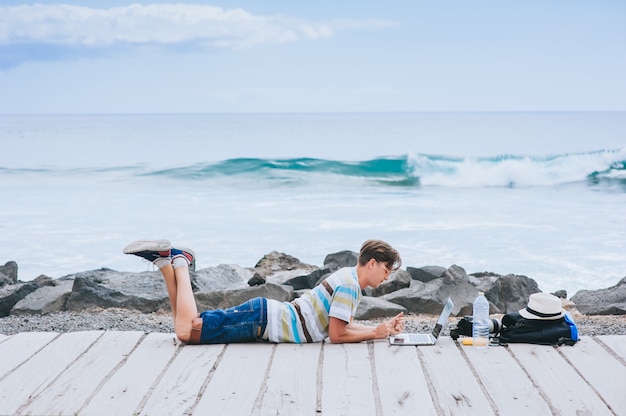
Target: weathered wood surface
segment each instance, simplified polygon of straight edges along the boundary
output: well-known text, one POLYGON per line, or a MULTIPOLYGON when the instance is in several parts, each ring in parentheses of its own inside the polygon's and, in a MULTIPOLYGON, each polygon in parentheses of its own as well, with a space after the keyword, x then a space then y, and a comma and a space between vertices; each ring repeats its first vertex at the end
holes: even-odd
POLYGON ((138 332, 92 331, 60 334, 52 333, 23 333, 12 336, 0 335, 0 415, 30 414, 35 415, 189 415, 466 415, 471 414, 492 415, 626 415, 626 395, 623 388, 626 377, 626 336, 585 337, 574 347, 555 347, 520 344, 482 349, 461 346, 448 337, 442 337, 434 347, 391 346, 385 341, 345 345, 321 344, 301 345, 264 343, 202 346, 183 346, 170 334, 145 334, 138 332))

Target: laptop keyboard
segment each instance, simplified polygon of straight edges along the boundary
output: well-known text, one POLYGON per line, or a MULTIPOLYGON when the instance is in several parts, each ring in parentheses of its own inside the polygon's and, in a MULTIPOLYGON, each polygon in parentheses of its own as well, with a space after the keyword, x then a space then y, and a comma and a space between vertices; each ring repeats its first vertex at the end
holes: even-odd
POLYGON ((426 344, 428 343, 432 343, 432 336, 429 334, 408 334, 408 336, 406 336, 408 342, 411 343, 422 343, 426 344))

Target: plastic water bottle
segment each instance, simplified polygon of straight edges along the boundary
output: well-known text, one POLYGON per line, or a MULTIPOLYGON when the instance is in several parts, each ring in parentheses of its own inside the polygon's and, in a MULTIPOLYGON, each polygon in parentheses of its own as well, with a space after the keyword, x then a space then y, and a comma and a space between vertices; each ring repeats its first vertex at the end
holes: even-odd
POLYGON ((472 343, 474 347, 481 348, 486 347, 489 342, 489 303, 483 292, 479 292, 478 296, 475 300, 473 304, 472 343))

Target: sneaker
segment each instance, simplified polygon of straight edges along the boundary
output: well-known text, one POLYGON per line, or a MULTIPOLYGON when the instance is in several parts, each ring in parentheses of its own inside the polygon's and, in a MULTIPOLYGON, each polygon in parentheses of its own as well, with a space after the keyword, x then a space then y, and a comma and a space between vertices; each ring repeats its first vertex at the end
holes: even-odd
POLYGON ((153 263, 157 260, 163 258, 170 258, 171 254, 171 243, 167 240, 137 240, 126 246, 122 251, 126 254, 132 254, 145 259, 153 263))
POLYGON ((189 265, 189 270, 195 272, 195 266, 196 268, 195 259, 195 253, 190 249, 185 247, 181 247, 177 248, 171 247, 171 253, 172 261, 178 257, 182 257, 186 259, 189 265))

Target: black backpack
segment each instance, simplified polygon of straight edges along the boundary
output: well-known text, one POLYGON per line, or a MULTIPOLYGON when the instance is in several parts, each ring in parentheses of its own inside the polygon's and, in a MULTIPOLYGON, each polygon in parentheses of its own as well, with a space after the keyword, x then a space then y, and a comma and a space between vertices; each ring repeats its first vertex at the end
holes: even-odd
POLYGON ((573 345, 579 340, 578 329, 575 323, 567 314, 562 318, 551 320, 527 319, 522 317, 518 312, 507 314, 502 318, 502 328, 499 334, 500 345, 506 345, 509 343, 528 343, 548 345, 573 345))

